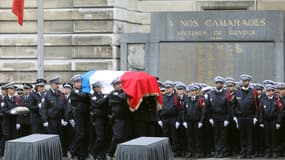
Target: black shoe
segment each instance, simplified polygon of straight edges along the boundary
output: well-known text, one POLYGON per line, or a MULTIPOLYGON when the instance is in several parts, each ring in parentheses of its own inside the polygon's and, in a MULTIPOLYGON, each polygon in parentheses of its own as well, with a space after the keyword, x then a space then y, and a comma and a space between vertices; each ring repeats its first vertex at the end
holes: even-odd
POLYGON ((268 153, 263 157, 267 159, 271 157, 271 155, 272 154, 268 153))
POLYGON ((185 157, 186 158, 192 158, 194 156, 190 153, 187 153, 185 157))
POLYGON ((240 159, 244 159, 248 157, 244 154, 241 155, 236 158, 240 159))
POLYGON ((113 158, 114 157, 109 154, 106 154, 106 160, 112 160, 113 158))
POLYGON ((276 153, 273 153, 272 158, 274 158, 274 159, 279 157, 280 156, 276 153))
POLYGON ((73 160, 73 154, 72 156, 71 151, 70 153, 68 150, 67 155, 68 160, 73 160))

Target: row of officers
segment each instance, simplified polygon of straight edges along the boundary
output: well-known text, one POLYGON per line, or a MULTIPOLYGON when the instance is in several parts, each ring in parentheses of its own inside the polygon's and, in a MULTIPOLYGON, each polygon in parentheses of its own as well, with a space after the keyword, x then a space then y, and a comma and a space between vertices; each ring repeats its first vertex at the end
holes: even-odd
POLYGON ((33 86, 27 83, 23 84, 23 90, 18 90, 12 82, 1 86, 2 94, 0 98, 1 110, 1 131, 0 154, 3 156, 6 141, 14 138, 36 133, 59 134, 61 140, 63 153, 71 160, 76 156, 80 159, 113 159, 117 144, 141 136, 164 136, 169 138, 175 156, 183 156, 189 158, 213 157, 218 158, 233 156, 240 158, 251 158, 255 157, 276 158, 285 154, 285 137, 280 135, 285 135, 285 119, 283 106, 285 106, 285 84, 266 80, 263 85, 257 84, 252 86, 250 82, 252 77, 243 73, 240 77, 242 83, 237 85, 233 78, 224 78, 219 76, 214 79, 215 87, 210 87, 198 83, 194 83, 187 86, 181 82, 174 83, 168 80, 163 83, 159 83, 163 97, 163 103, 162 108, 158 107, 155 96, 144 97, 137 111, 131 113, 127 101, 127 96, 123 89, 119 77, 112 82, 114 90, 107 95, 102 94, 102 85, 99 81, 92 84, 93 94, 82 92, 82 82, 81 75, 76 75, 71 78, 69 83, 63 83, 63 89, 59 89, 60 80, 57 76, 48 81, 38 78, 33 86), (18 115, 11 114, 10 110, 18 106, 26 106, 31 112, 18 115), (48 82, 49 90, 44 88, 48 82))

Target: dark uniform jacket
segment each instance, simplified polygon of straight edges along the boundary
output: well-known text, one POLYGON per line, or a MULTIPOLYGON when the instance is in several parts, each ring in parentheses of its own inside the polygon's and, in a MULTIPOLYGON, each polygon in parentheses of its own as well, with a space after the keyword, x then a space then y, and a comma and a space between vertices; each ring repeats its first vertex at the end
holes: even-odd
POLYGON ((234 106, 234 115, 240 117, 250 117, 248 118, 257 117, 258 115, 258 100, 256 90, 250 88, 247 90, 245 90, 241 88, 242 89, 238 89, 235 93, 234 106))
POLYGON ((89 94, 87 93, 82 92, 82 91, 83 90, 74 88, 71 93, 70 98, 71 98, 71 102, 72 108, 73 106, 75 110, 75 114, 78 113, 84 114, 88 114, 89 115, 90 98, 89 94))
POLYGON ((49 89, 43 98, 42 102, 42 106, 41 110, 42 116, 43 121, 47 123, 48 119, 59 119, 63 118, 64 113, 64 109, 65 105, 67 102, 64 96, 64 94, 57 90, 55 90, 49 89))
MULTIPOLYGON (((22 124, 29 125, 30 123, 30 114, 29 112, 21 115, 18 115, 17 119, 17 123, 22 124)), ((24 106, 28 108, 30 108, 33 102, 32 96, 31 95, 27 96, 25 95, 23 95, 19 97, 23 105, 24 106)))
POLYGON ((180 101, 178 96, 177 96, 175 92, 170 95, 171 96, 164 94, 163 97, 163 105, 162 109, 159 113, 160 119, 162 120, 170 118, 176 118, 178 121, 179 117, 178 119, 179 112, 181 108, 180 103, 179 105, 179 101, 180 101))
POLYGON ((129 105, 127 103, 127 97, 126 93, 121 90, 119 91, 116 90, 112 91, 108 97, 108 102, 111 109, 112 118, 125 119, 130 115, 129 105))
POLYGON ((100 117, 104 118, 107 117, 108 111, 108 99, 104 97, 104 94, 100 93, 94 92, 92 96, 91 94, 91 101, 90 99, 91 103, 90 109, 94 116, 96 117, 100 117))
POLYGON ((224 89, 220 90, 222 91, 213 90, 209 92, 208 96, 209 104, 208 102, 209 114, 210 118, 212 118, 215 120, 220 121, 229 120, 230 118, 230 106, 228 105, 229 103, 227 96, 227 91, 224 89))
POLYGON ((190 97, 190 96, 186 98, 183 108, 182 115, 183 115, 182 120, 185 121, 194 121, 203 122, 205 118, 206 109, 205 104, 203 98, 200 96, 190 97))
POLYGON ((279 97, 275 96, 271 99, 266 96, 260 100, 260 114, 259 119, 261 124, 262 123, 265 121, 276 121, 280 124, 282 120, 282 116, 281 112, 283 107, 282 108, 282 103, 279 97))

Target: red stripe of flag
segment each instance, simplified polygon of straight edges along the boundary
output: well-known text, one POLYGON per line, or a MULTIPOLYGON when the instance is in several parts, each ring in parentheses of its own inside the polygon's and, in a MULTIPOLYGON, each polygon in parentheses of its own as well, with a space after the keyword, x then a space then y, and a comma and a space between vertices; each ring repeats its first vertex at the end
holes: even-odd
POLYGON ((24 0, 13 0, 12 11, 18 18, 18 24, 22 26, 23 24, 24 7, 24 0))

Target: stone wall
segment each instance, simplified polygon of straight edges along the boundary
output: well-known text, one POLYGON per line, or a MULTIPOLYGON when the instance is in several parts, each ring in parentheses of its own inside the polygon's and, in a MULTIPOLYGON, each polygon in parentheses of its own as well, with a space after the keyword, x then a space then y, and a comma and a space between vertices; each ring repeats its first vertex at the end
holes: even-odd
MULTIPOLYGON (((234 6, 254 10, 255 6, 254 0, 44 0, 45 38, 45 78, 48 79, 55 75, 60 75, 64 80, 68 80, 74 73, 82 73, 89 70, 99 70, 103 69, 116 70, 120 69, 119 37, 121 33, 128 33, 135 32, 146 33, 150 31, 150 12, 165 11, 194 11, 206 9, 230 9, 234 6)), ((22 28, 17 25, 16 18, 11 12, 11 0, 0 0, 0 82, 11 81, 21 82, 25 81, 32 82, 36 79, 37 65, 37 38, 36 34, 37 30, 37 0, 25 0, 24 24, 22 28)), ((285 10, 285 4, 284 0, 257 0, 257 10, 285 10)))

